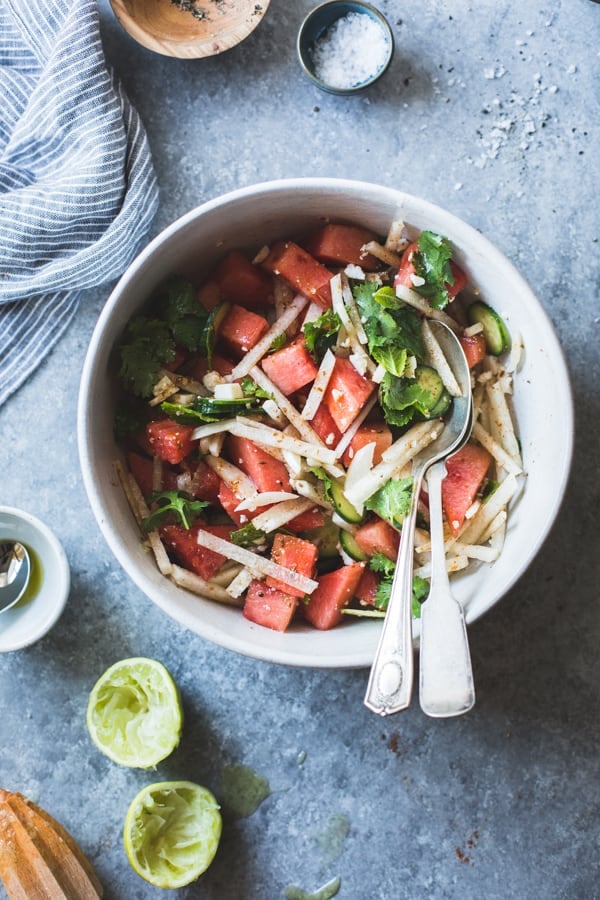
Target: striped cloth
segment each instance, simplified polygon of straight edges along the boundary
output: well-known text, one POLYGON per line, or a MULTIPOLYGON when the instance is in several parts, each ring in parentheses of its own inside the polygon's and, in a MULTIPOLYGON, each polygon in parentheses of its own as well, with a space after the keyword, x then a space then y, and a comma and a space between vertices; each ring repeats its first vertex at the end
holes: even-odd
POLYGON ((0 0, 0 405, 26 379, 62 335, 76 312, 81 292, 118 276, 136 254, 147 232, 156 209, 158 193, 147 139, 137 114, 106 67, 100 36, 98 12, 95 0, 0 0))

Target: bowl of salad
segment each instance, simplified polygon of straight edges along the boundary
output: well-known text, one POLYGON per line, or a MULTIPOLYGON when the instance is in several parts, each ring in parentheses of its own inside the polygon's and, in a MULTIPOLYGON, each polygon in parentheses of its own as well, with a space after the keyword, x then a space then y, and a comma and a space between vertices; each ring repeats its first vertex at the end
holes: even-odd
MULTIPOLYGON (((545 310, 514 266, 480 233, 442 208, 404 192, 373 184, 328 178, 307 178, 264 183, 227 194, 190 211, 155 238, 123 275, 99 318, 84 364, 78 410, 78 438, 83 478, 97 522, 114 555, 139 588, 167 614, 202 637, 231 650, 275 663, 320 667, 358 667, 371 665, 387 603, 402 526, 412 493, 411 460, 437 436, 456 394, 456 382, 429 323, 437 318, 457 333, 471 367, 475 416, 470 442, 448 462, 443 492, 447 565, 468 623, 489 610, 528 568, 556 517, 566 485, 572 454, 572 397, 562 351, 545 310)), ((427 493, 421 491, 414 553, 413 634, 418 643, 420 604, 427 595, 430 557, 427 493)))

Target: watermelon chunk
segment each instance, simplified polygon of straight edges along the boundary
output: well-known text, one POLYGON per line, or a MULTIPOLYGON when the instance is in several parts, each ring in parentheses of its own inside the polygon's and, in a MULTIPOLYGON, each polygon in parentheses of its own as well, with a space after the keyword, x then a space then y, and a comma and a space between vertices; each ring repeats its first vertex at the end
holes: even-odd
POLYGON ((469 368, 472 368, 485 358, 487 351, 486 341, 482 332, 474 335, 461 335, 459 339, 468 362, 469 368))
POLYGON ((262 265, 266 270, 280 277, 285 281, 295 290, 317 303, 324 308, 331 307, 331 295, 329 282, 332 276, 331 272, 304 249, 293 241, 275 243, 262 265))
MULTIPOLYGON (((153 461, 133 451, 129 451, 126 456, 129 469, 140 489, 143 497, 149 497, 153 490, 154 469, 154 465, 153 461)), ((177 473, 171 469, 168 465, 163 464, 162 469, 162 490, 177 490, 177 473)))
POLYGON ((185 568, 208 580, 214 576, 226 560, 225 556, 202 546, 197 543, 197 533, 201 529, 226 540, 229 539, 232 528, 226 525, 215 525, 209 526, 197 520, 187 529, 180 525, 165 525, 160 528, 160 535, 170 556, 185 568))
POLYGON ((284 463, 267 453, 262 447, 250 440, 232 435, 228 435, 226 442, 226 455, 233 463, 244 471, 254 483, 260 493, 275 491, 291 491, 291 486, 287 469, 284 463))
POLYGON ((316 413, 312 420, 310 421, 310 425, 317 434, 326 445, 332 448, 336 446, 341 438, 341 432, 337 426, 327 407, 324 403, 320 403, 316 413))
POLYGON ((210 279, 203 284, 198 290, 196 296, 201 305, 209 312, 213 310, 221 300, 221 292, 219 286, 216 281, 210 279))
POLYGON ((354 420, 376 387, 375 383, 360 374, 348 359, 342 357, 338 357, 322 401, 329 411, 339 430, 343 433, 354 420))
POLYGON ((375 596, 379 583, 379 577, 372 570, 366 567, 355 591, 355 596, 363 606, 375 606, 375 596))
POLYGON ((191 451, 196 446, 191 437, 194 430, 193 426, 187 426, 169 419, 150 421, 146 427, 146 436, 153 455, 172 464, 179 464, 191 451))
POLYGON ((473 503, 489 468, 492 458, 489 452, 482 447, 468 442, 466 445, 446 460, 446 466, 447 474, 442 483, 442 504, 447 521, 453 535, 457 535, 463 522, 467 511, 473 503))
POLYGON ((269 328, 269 324, 265 318, 236 304, 232 304, 220 326, 218 336, 228 350, 238 357, 249 351, 263 336, 269 328))
POLYGON ((288 397, 301 388, 313 381, 318 371, 318 368, 309 352, 307 351, 303 335, 300 335, 283 348, 264 357, 261 364, 264 371, 279 389, 288 397))
POLYGON ((372 520, 359 527, 353 536, 363 552, 369 557, 377 553, 382 553, 390 559, 396 561, 400 544, 400 534, 389 523, 375 516, 372 520))
POLYGON ((292 619, 298 604, 298 599, 289 594, 268 585, 263 580, 253 580, 250 585, 247 592, 243 609, 243 614, 248 620, 265 627, 282 632, 287 629, 292 619))
POLYGON ((321 630, 327 630, 339 624, 344 620, 340 610, 344 608, 354 596, 359 583, 362 577, 365 566, 364 562, 356 562, 321 576, 317 580, 319 585, 311 595, 308 603, 302 606, 306 619, 317 628, 321 630))
POLYGON ((273 290, 272 279, 261 269, 257 266, 252 264, 239 250, 234 249, 229 252, 218 265, 213 274, 214 279, 220 291, 221 298, 240 304, 247 308, 259 308, 273 303, 273 290))
MULTIPOLYGON (((272 561, 282 566, 309 578, 313 578, 318 556, 318 548, 308 541, 295 536, 278 533, 275 537, 271 552, 272 561)), ((304 597, 304 591, 284 583, 268 575, 266 581, 267 585, 278 589, 293 596, 304 597)))
POLYGON ((373 464, 377 464, 381 461, 383 453, 391 446, 393 438, 389 426, 383 421, 360 425, 342 458, 343 463, 347 468, 358 450, 371 443, 375 443, 375 447, 373 460, 373 464))
POLYGON ((379 268, 381 264, 372 254, 362 252, 362 246, 367 243, 379 239, 376 234, 367 229, 357 226, 338 224, 327 224, 311 235, 305 243, 305 247, 311 255, 321 262, 327 265, 342 266, 353 264, 359 266, 368 271, 373 271, 379 268))
POLYGON ((308 531, 320 527, 325 524, 325 517, 321 509, 314 507, 298 515, 287 523, 286 528, 290 531, 297 532, 308 531))

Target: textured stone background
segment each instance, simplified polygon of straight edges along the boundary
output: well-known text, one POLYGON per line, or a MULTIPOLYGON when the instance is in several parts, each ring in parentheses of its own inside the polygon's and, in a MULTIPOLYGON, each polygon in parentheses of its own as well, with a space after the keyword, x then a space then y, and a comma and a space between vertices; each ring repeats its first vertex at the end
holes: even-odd
POLYGON ((163 199, 152 234, 195 205, 231 189, 272 178, 318 174, 353 177, 395 186, 445 206, 489 236, 528 278, 555 324, 571 369, 579 425, 572 478, 560 517, 534 564, 505 599, 470 631, 478 699, 475 710, 462 720, 428 721, 417 708, 381 722, 362 706, 366 672, 292 670, 238 657, 186 632, 152 605, 122 572, 106 546, 91 513, 80 476, 76 444, 76 401, 81 367, 95 321, 111 286, 87 294, 69 334, 28 382, 0 412, 0 502, 29 510, 54 528, 71 561, 73 585, 68 609, 50 635, 31 649, 0 657, 0 786, 25 792, 55 815, 76 837, 94 862, 110 900, 173 896, 233 900, 277 900, 291 882, 312 891, 338 875, 346 900, 419 900, 423 898, 585 900, 600 897, 599 858, 600 619, 598 550, 599 292, 600 6, 590 0, 544 3, 522 0, 380 2, 397 38, 395 58, 385 78, 367 93, 348 99, 322 94, 304 78, 295 56, 296 30, 312 3, 273 0, 261 26, 240 46, 211 60, 181 61, 155 56, 128 39, 104 0, 100 4, 107 57, 124 82, 148 129, 163 199), (132 654, 163 659, 181 686, 187 720, 181 747, 157 770, 155 779, 189 777, 218 791, 224 764, 244 763, 269 779, 273 793, 249 819, 227 822, 217 860, 198 884, 177 893, 154 890, 131 872, 122 848, 121 829, 126 808, 149 774, 120 769, 99 754, 88 739, 83 718, 89 689, 108 664, 132 654))

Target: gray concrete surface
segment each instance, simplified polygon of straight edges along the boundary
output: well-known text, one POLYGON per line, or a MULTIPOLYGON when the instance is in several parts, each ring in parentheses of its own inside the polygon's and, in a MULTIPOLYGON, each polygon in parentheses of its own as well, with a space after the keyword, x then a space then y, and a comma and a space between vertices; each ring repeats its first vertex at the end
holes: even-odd
POLYGON ((273 0, 261 26, 242 45, 212 60, 179 61, 154 55, 132 42, 100 0, 105 51, 146 123, 163 198, 152 234, 195 205, 230 189, 273 178, 316 174, 355 177, 405 189, 445 206, 483 231, 515 262, 537 293, 555 324, 571 369, 578 423, 574 467, 563 510, 539 556, 507 597, 469 631, 479 700, 470 716, 452 721, 427 720, 416 705, 404 714, 381 722, 362 706, 366 672, 291 670, 239 657, 186 632, 150 603, 119 568, 98 530, 83 490, 76 447, 76 402, 80 372, 89 339, 110 285, 87 294, 74 324, 47 361, 0 412, 0 502, 30 510, 54 528, 71 561, 73 584, 68 608, 50 635, 32 648, 0 657, 0 786, 28 794, 64 823, 90 856, 111 900, 132 900, 162 896, 131 872, 121 844, 122 823, 129 801, 150 778, 189 778, 220 792, 224 765, 245 764, 268 779, 273 793, 250 818, 227 820, 218 857, 200 883, 163 896, 212 900, 278 900, 291 883, 311 892, 339 875, 343 900, 589 900, 600 897, 600 766, 599 762, 600 636, 598 521, 599 326, 600 6, 590 0, 546 3, 526 0, 379 2, 397 37, 395 58, 384 80, 364 95, 346 98, 323 94, 305 79, 295 57, 295 32, 312 3, 273 0), (181 746, 154 774, 120 769, 98 753, 87 737, 84 716, 88 693, 97 676, 114 660, 132 655, 156 656, 169 666, 181 688, 187 721, 181 746))

